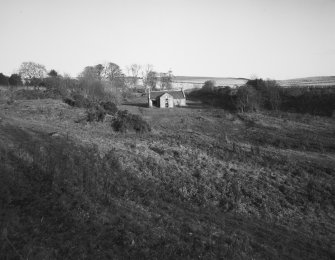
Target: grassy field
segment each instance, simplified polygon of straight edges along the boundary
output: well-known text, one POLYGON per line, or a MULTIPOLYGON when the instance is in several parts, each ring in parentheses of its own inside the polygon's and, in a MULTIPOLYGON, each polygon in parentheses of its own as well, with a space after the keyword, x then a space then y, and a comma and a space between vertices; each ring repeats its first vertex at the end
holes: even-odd
POLYGON ((286 87, 334 87, 335 85, 335 76, 325 76, 323 77, 310 77, 293 79, 285 80, 279 80, 278 82, 281 86, 286 87))
MULTIPOLYGON (((231 87, 242 86, 249 80, 245 78, 216 77, 202 77, 180 76, 175 76, 173 83, 173 88, 179 88, 183 87, 184 89, 199 88, 203 86, 205 81, 211 80, 215 81, 217 86, 227 86, 231 87)), ((335 86, 335 76, 326 76, 322 77, 310 77, 293 79, 281 80, 276 81, 282 86, 285 87, 331 87, 335 86)))
POLYGON ((0 101, 0 178, 1 188, 0 258, 12 259, 106 259, 111 258, 162 259, 335 259, 335 119, 287 113, 232 114, 224 110, 204 106, 200 103, 190 101, 186 108, 167 109, 145 108, 145 98, 130 99, 118 108, 141 116, 151 125, 152 131, 144 134, 114 132, 109 122, 89 123, 81 120, 85 115, 85 109, 71 107, 59 100, 46 99, 32 100, 0 101))
POLYGON ((234 87, 244 85, 247 81, 249 79, 241 78, 220 77, 201 77, 181 76, 175 76, 173 80, 173 87, 176 88, 182 88, 186 90, 189 89, 196 88, 200 88, 204 85, 205 81, 209 81, 210 80, 215 81, 216 86, 225 86, 234 87))

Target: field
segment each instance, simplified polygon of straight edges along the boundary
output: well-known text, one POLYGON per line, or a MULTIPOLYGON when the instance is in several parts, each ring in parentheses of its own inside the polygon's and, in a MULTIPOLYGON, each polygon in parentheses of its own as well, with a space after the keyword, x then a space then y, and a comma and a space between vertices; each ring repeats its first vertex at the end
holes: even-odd
POLYGON ((151 132, 140 134, 134 132, 120 133, 113 130, 109 121, 89 123, 82 120, 86 113, 84 109, 71 107, 60 100, 53 99, 0 101, 0 164, 2 189, 0 195, 2 213, 0 227, 1 237, 0 258, 45 259, 106 259, 110 258, 163 259, 335 259, 335 118, 286 113, 255 113, 233 114, 222 109, 217 109, 195 102, 189 102, 186 108, 166 109, 146 108, 144 97, 133 97, 118 108, 141 116, 151 125, 151 132))
POLYGON ((247 81, 247 79, 243 78, 239 78, 219 77, 201 77, 181 76, 175 76, 173 80, 173 88, 184 88, 185 90, 190 89, 197 88, 201 88, 204 84, 204 82, 210 80, 215 81, 217 87, 218 86, 225 86, 234 87, 244 85, 247 81))
MULTIPOLYGON (((211 80, 215 81, 217 86, 227 86, 235 88, 237 86, 241 86, 245 84, 248 79, 242 78, 217 77, 203 77, 181 76, 176 76, 173 81, 173 88, 179 88, 183 87, 184 89, 201 88, 205 81, 211 80)), ((310 77, 293 79, 281 80, 276 81, 283 87, 335 87, 335 76, 325 76, 323 77, 310 77)))
POLYGON ((285 80, 279 80, 278 82, 281 86, 286 87, 334 87, 335 85, 335 76, 325 76, 323 77, 310 77, 293 79, 285 80))

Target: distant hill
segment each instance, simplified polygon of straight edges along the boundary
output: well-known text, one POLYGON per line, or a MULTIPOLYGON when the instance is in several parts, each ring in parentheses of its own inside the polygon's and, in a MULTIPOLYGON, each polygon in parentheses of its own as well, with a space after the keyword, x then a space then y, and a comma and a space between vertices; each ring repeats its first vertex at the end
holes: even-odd
POLYGON ((176 88, 181 88, 181 87, 185 89, 196 88, 201 88, 203 85, 205 81, 211 80, 215 81, 217 86, 225 86, 234 87, 244 85, 247 81, 249 79, 243 78, 219 77, 209 77, 189 76, 175 76, 173 80, 173 87, 176 88))
POLYGON ((278 80, 278 82, 281 86, 286 87, 296 87, 294 86, 301 87, 313 86, 320 87, 324 87, 335 86, 335 76, 320 76, 316 77, 309 77, 292 79, 284 80, 278 80))
MULTIPOLYGON (((186 90, 196 88, 201 88, 206 81, 211 80, 216 82, 216 86, 228 86, 233 88, 244 85, 249 79, 245 78, 221 77, 215 77, 193 76, 175 76, 173 80, 173 88, 179 89, 182 88, 186 90)), ((308 77, 291 79, 283 80, 276 80, 280 85, 284 87, 308 87, 306 86, 315 87, 328 87, 335 86, 335 76, 318 76, 316 77, 308 77)))

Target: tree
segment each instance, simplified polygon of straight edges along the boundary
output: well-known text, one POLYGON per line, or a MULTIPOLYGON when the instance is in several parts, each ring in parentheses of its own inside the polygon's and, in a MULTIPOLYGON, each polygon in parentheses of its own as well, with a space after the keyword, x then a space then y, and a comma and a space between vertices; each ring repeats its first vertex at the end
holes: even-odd
POLYGON ((104 70, 104 66, 101 64, 97 64, 99 65, 95 65, 94 68, 98 78, 101 79, 103 75, 102 74, 104 70))
POLYGON ((147 85, 150 89, 155 90, 157 85, 158 79, 157 72, 153 71, 149 71, 149 72, 146 77, 146 87, 147 85))
POLYGON ((238 90, 236 96, 236 108, 242 112, 252 111, 256 111, 259 109, 260 103, 260 96, 256 89, 253 87, 249 85, 244 85, 246 86, 241 86, 238 90))
POLYGON ((110 62, 111 63, 107 63, 104 67, 102 74, 104 77, 105 78, 112 82, 117 78, 124 78, 124 75, 122 71, 118 65, 114 63, 110 62))
POLYGON ((142 73, 141 71, 143 83, 144 87, 148 87, 148 78, 149 72, 150 74, 153 70, 153 66, 150 64, 148 64, 142 67, 142 73))
POLYGON ((206 82, 205 80, 204 86, 203 84, 202 90, 206 92, 213 92, 215 87, 215 81, 211 80, 207 80, 206 82))
POLYGON ((36 83, 40 81, 44 78, 46 74, 46 70, 45 66, 37 63, 31 62, 23 62, 20 67, 19 70, 19 75, 20 75, 23 80, 24 78, 25 83, 32 84, 36 87, 36 83))
POLYGON ((256 78, 256 79, 249 80, 246 84, 253 87, 259 93, 261 97, 260 102, 260 106, 261 106, 267 109, 274 110, 278 110, 281 104, 280 89, 281 91, 281 89, 278 83, 274 80, 269 80, 271 79, 265 80, 256 78))
POLYGON ((103 77, 109 81, 114 88, 119 89, 124 89, 126 86, 125 76, 122 71, 120 67, 116 64, 111 62, 109 63, 108 63, 104 66, 104 70, 102 72, 103 77))
POLYGON ((280 108, 281 104, 281 88, 279 84, 274 80, 268 80, 264 83, 266 83, 266 90, 268 107, 273 110, 277 110, 280 108))
POLYGON ((161 73, 160 76, 161 89, 168 89, 166 90, 172 89, 172 85, 173 75, 171 70, 169 71, 167 72, 169 73, 161 73))
POLYGON ((10 85, 13 86, 22 86, 23 84, 21 77, 19 74, 12 74, 9 78, 8 80, 10 85))
POLYGON ((131 83, 134 87, 135 86, 138 80, 138 76, 141 69, 141 65, 137 64, 133 64, 131 65, 129 66, 131 67, 127 67, 128 75, 130 75, 131 79, 131 83))
POLYGON ((2 73, 0 73, 0 86, 3 85, 4 86, 8 86, 8 82, 9 84, 8 80, 9 80, 8 76, 7 76, 2 73))
POLYGON ((57 71, 53 69, 49 71, 48 76, 53 77, 57 77, 58 75, 57 71))
POLYGON ((100 75, 101 73, 97 67, 98 65, 94 66, 86 66, 83 71, 79 74, 79 77, 84 80, 89 81, 99 80, 101 79, 100 75))

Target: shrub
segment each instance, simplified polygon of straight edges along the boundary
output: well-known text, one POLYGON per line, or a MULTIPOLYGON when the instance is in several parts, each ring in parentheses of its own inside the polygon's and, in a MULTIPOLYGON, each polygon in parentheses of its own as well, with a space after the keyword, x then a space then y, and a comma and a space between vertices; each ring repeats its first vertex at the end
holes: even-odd
POLYGON ((282 106, 282 110, 291 112, 304 113, 308 113, 312 115, 331 116, 335 108, 335 93, 334 88, 331 87, 327 88, 317 88, 313 89, 305 88, 298 88, 296 89, 292 88, 284 89, 281 94, 283 102, 282 106))
POLYGON ((214 91, 215 87, 215 81, 211 80, 209 80, 205 82, 202 88, 203 92, 213 93, 212 92, 214 91))
POLYGON ((119 111, 115 120, 114 120, 112 125, 115 131, 123 132, 134 131, 141 133, 143 133, 151 131, 151 129, 149 125, 141 116, 132 114, 126 110, 124 111, 119 111))
POLYGON ((104 108, 97 104, 94 106, 90 107, 87 111, 87 121, 90 122, 96 121, 99 122, 103 121, 106 115, 106 112, 104 108))
POLYGON ((96 102, 93 101, 85 97, 79 92, 75 92, 69 97, 64 98, 63 101, 67 104, 73 107, 84 108, 91 108, 95 106, 96 102))
POLYGON ((11 86, 19 86, 23 85, 23 83, 20 75, 18 74, 13 74, 9 77, 8 81, 11 86))
POLYGON ((254 87, 246 85, 241 87, 237 90, 236 99, 236 106, 237 108, 240 112, 255 111, 259 110, 260 104, 260 96, 256 89, 254 87))
POLYGON ((75 100, 71 98, 67 97, 69 98, 66 98, 62 101, 65 101, 63 102, 73 107, 75 106, 75 100))
POLYGON ((117 113, 118 110, 116 104, 110 101, 105 101, 107 102, 100 102, 100 104, 105 110, 107 114, 115 115, 113 114, 117 113))

